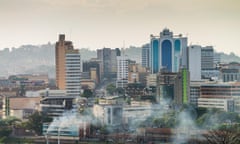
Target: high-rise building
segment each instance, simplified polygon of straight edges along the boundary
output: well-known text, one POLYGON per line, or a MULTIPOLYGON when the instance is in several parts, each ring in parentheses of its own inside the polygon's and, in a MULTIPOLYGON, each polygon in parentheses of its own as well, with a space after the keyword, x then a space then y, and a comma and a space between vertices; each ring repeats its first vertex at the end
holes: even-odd
POLYGON ((146 68, 141 66, 142 65, 138 64, 134 63, 135 64, 129 64, 128 75, 128 82, 130 83, 134 83, 138 82, 139 84, 139 82, 145 85, 146 85, 146 76, 150 73, 148 73, 146 68))
POLYGON ((57 43, 56 41, 55 51, 55 55, 56 69, 56 85, 58 89, 65 90, 66 86, 66 78, 65 63, 66 65, 65 59, 66 51, 69 50, 73 50, 73 45, 71 41, 65 41, 65 36, 66 35, 63 34, 59 35, 59 39, 57 43))
POLYGON ((128 56, 123 55, 125 56, 118 56, 117 59, 117 78, 116 85, 117 89, 118 87, 125 88, 127 86, 128 82, 128 71, 129 61, 127 57, 128 56))
POLYGON ((189 97, 190 91, 189 87, 190 85, 189 76, 189 72, 186 68, 182 68, 179 72, 175 73, 176 72, 160 71, 162 72, 158 73, 157 80, 157 101, 161 103, 163 101, 170 103, 173 102, 178 105, 186 104, 189 103, 189 97))
POLYGON ((83 62, 83 72, 86 73, 87 73, 87 77, 83 77, 86 79, 90 79, 94 80, 96 84, 100 83, 101 79, 101 62, 97 59, 90 59, 92 60, 83 62))
POLYGON ((220 76, 219 77, 220 73, 219 70, 215 69, 214 60, 214 50, 212 46, 205 46, 207 47, 202 47, 201 52, 201 77, 202 79, 206 79, 219 78, 220 76))
POLYGON ((194 105, 192 106, 197 106, 198 102, 198 98, 200 97, 200 88, 201 84, 205 81, 191 81, 190 84, 190 91, 189 100, 190 104, 194 105))
POLYGON ((112 49, 108 48, 104 48, 102 49, 98 49, 97 52, 97 57, 102 63, 103 69, 100 71, 103 71, 103 77, 106 78, 112 78, 116 77, 117 69, 117 61, 116 57, 121 55, 121 53, 119 49, 120 48, 112 49))
POLYGON ((160 36, 155 36, 151 35, 150 50, 150 63, 151 73, 155 73, 159 72, 161 68, 165 68, 170 72, 178 72, 179 68, 183 67, 187 68, 187 37, 182 37, 181 33, 180 35, 173 35, 173 31, 172 33, 169 29, 164 29, 160 34, 160 36))
POLYGON ((207 47, 202 47, 201 52, 201 69, 204 70, 210 70, 214 69, 214 50, 212 46, 205 46, 207 47))
POLYGON ((146 44, 142 46, 142 66, 148 68, 149 66, 149 58, 150 44, 146 44))
POLYGON ((66 63, 65 66, 66 75, 65 73, 66 79, 66 85, 65 83, 66 88, 66 92, 68 96, 80 96, 81 90, 81 59, 80 54, 78 50, 69 50, 67 52, 66 50, 65 60, 66 63))
POLYGON ((193 81, 197 81, 201 80, 201 51, 202 47, 198 45, 190 45, 188 48, 188 65, 190 73, 190 80, 193 81))
POLYGON ((65 41, 65 35, 59 35, 59 40, 60 41, 56 42, 56 48, 55 46, 56 52, 55 51, 56 57, 56 84, 59 90, 66 90, 66 94, 69 96, 80 96, 81 87, 80 83, 81 79, 81 59, 80 54, 78 50, 73 48, 73 45, 71 41, 65 41))

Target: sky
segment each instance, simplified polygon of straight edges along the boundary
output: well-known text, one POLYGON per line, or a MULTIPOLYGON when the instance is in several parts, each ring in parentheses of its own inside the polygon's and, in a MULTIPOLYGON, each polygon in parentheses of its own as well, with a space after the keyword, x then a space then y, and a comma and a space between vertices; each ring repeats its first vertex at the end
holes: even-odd
POLYGON ((76 48, 82 48, 97 49, 105 47, 118 48, 133 46, 140 46, 150 41, 150 34, 158 35, 164 28, 168 28, 176 34, 182 34, 188 37, 188 43, 206 46, 211 45, 219 52, 224 52, 228 53, 233 52, 240 55, 240 46, 237 44, 240 39, 240 0, 0 0, 0 49, 16 47, 27 44, 32 44, 36 45, 45 44, 49 42, 54 43, 58 40, 58 34, 65 34, 67 40, 71 40, 76 48))

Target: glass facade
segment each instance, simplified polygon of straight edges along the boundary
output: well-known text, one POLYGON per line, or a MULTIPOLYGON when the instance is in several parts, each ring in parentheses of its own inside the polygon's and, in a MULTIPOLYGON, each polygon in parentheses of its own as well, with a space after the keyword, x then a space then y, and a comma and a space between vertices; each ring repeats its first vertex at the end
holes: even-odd
POLYGON ((167 70, 171 72, 172 70, 172 42, 171 44, 170 40, 165 40, 162 42, 162 46, 160 47, 162 47, 161 51, 162 61, 162 66, 167 68, 167 70))
POLYGON ((178 38, 176 41, 175 39, 174 46, 174 72, 177 72, 179 69, 179 64, 180 66, 179 62, 180 56, 181 46, 181 42, 178 38))
POLYGON ((152 59, 153 73, 157 73, 159 70, 159 41, 157 40, 153 40, 152 45, 152 53, 151 51, 152 55, 152 59))
POLYGON ((180 35, 173 35, 173 33, 168 29, 164 29, 160 34, 160 36, 155 36, 151 35, 151 43, 150 56, 149 54, 151 73, 155 73, 159 72, 161 68, 165 68, 167 71, 172 72, 179 72, 179 68, 182 67, 186 68, 188 67, 187 58, 187 38, 180 35))

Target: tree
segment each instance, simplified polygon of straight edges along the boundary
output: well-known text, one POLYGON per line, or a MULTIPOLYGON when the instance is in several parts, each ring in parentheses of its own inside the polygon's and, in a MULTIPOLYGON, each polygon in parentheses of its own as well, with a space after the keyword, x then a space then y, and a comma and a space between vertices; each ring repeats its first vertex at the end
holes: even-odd
POLYGON ((210 129, 216 128, 218 127, 224 123, 238 123, 240 121, 240 117, 238 113, 231 112, 227 112, 214 109, 211 109, 204 114, 199 117, 196 122, 199 127, 206 128, 212 128, 210 129))
POLYGON ((82 97, 84 97, 88 98, 93 96, 93 92, 89 89, 85 89, 82 95, 82 97))
POLYGON ((44 122, 51 122, 52 120, 53 119, 49 117, 45 114, 37 111, 36 112, 29 116, 28 118, 28 122, 26 124, 27 128, 31 129, 29 130, 33 130, 37 133, 35 134, 41 135, 42 133, 42 126, 44 122))
POLYGON ((5 138, 10 137, 8 136, 12 133, 13 127, 16 123, 16 122, 20 121, 20 120, 14 117, 8 117, 7 119, 1 120, 0 121, 0 142, 5 140, 5 138))
POLYGON ((0 139, 4 140, 6 137, 10 137, 9 136, 12 132, 12 126, 7 123, 5 122, 7 121, 2 120, 0 123, 0 139))
POLYGON ((110 84, 108 85, 107 85, 106 89, 108 93, 108 94, 113 95, 116 89, 116 86, 114 84, 110 84))
POLYGON ((124 95, 125 93, 125 92, 124 88, 120 87, 116 88, 115 91, 116 91, 118 95, 124 95))
POLYGON ((238 144, 240 143, 240 139, 239 138, 240 134, 239 132, 234 125, 229 127, 228 126, 224 126, 218 129, 209 131, 209 133, 203 135, 204 138, 206 139, 207 143, 212 144, 238 144))

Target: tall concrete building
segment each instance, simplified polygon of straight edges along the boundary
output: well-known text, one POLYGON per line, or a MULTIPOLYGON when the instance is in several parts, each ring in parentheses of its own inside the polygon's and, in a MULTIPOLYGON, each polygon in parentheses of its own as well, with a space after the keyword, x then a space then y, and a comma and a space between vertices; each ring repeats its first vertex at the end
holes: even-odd
POLYGON ((188 48, 188 63, 190 74, 190 80, 193 81, 197 81, 201 80, 201 51, 202 47, 199 45, 190 45, 188 48))
POLYGON ((108 78, 112 78, 116 77, 117 69, 117 56, 120 56, 121 54, 120 50, 119 48, 113 49, 108 48, 104 48, 102 49, 98 49, 97 52, 97 57, 102 63, 103 69, 100 71, 103 71, 103 76, 101 77, 108 78))
POLYGON ((148 68, 149 66, 149 56, 150 48, 150 44, 146 44, 142 46, 142 62, 141 62, 143 67, 144 67, 148 68))
POLYGON ((214 50, 212 46, 205 46, 207 47, 202 47, 201 52, 201 78, 203 79, 207 79, 218 78, 220 77, 220 73, 218 69, 217 71, 215 68, 214 61, 214 50))
POLYGON ((83 77, 86 79, 86 78, 94 80, 96 84, 100 83, 101 79, 101 61, 100 61, 97 59, 90 59, 92 60, 83 62, 83 72, 86 73, 87 73, 87 77, 83 77))
POLYGON ((143 67, 139 64, 133 63, 135 64, 129 64, 128 75, 128 82, 130 83, 134 83, 138 82, 139 84, 139 82, 145 85, 146 85, 146 78, 149 73, 148 72, 146 68, 147 67, 143 67))
POLYGON ((209 70, 214 69, 214 50, 212 46, 205 46, 207 47, 202 47, 201 52, 201 69, 204 70, 209 70))
POLYGON ((127 56, 118 56, 117 59, 117 76, 116 87, 119 88, 117 87, 125 88, 127 86, 128 82, 128 71, 129 61, 127 56))
POLYGON ((182 35, 173 35, 173 31, 172 33, 169 29, 164 29, 160 34, 160 36, 155 36, 151 35, 150 50, 150 65, 151 71, 152 73, 156 73, 160 72, 160 69, 165 68, 170 72, 178 72, 179 68, 183 67, 187 68, 187 37, 182 37, 182 35))
POLYGON ((62 34, 60 36, 59 34, 59 39, 56 43, 55 50, 55 55, 56 71, 56 85, 58 89, 65 90, 66 88, 66 78, 65 63, 66 65, 65 59, 66 51, 69 50, 74 50, 73 45, 71 41, 65 41, 65 36, 66 35, 62 34))
POLYGON ((56 56, 56 86, 61 90, 66 90, 66 94, 69 96, 80 96, 81 87, 80 83, 81 79, 81 59, 80 54, 78 50, 73 48, 73 45, 71 41, 65 41, 65 35, 59 35, 59 40, 60 41, 56 42, 55 52, 56 56))
POLYGON ((190 73, 190 80, 193 81, 199 81, 202 79, 218 78, 219 76, 219 70, 215 69, 216 67, 216 65, 214 63, 214 50, 212 46, 209 46, 203 47, 199 45, 190 45, 188 48, 188 66, 190 73))
POLYGON ((73 96, 77 97, 80 96, 81 90, 81 59, 80 54, 78 50, 68 50, 66 51, 65 60, 66 64, 65 65, 65 69, 66 73, 65 74, 66 79, 65 83, 66 81, 65 87, 66 85, 66 92, 68 96, 73 96))
POLYGON ((189 98, 190 90, 189 88, 190 84, 189 75, 189 71, 185 68, 181 69, 180 70, 180 71, 176 73, 175 72, 161 71, 157 76, 157 98, 156 96, 157 102, 161 102, 160 103, 164 101, 169 103, 169 104, 173 102, 177 105, 188 104, 189 102, 189 98))

